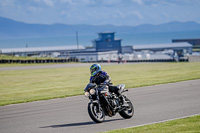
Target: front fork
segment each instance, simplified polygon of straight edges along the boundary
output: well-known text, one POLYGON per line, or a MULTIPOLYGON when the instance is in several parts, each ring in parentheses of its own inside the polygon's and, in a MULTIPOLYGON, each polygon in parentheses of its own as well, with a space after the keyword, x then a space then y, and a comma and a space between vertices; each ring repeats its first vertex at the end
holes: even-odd
POLYGON ((98 106, 97 107, 97 111, 99 112, 101 107, 99 97, 97 94, 97 100, 93 100, 91 95, 90 100, 90 102, 94 105, 95 102, 98 106))

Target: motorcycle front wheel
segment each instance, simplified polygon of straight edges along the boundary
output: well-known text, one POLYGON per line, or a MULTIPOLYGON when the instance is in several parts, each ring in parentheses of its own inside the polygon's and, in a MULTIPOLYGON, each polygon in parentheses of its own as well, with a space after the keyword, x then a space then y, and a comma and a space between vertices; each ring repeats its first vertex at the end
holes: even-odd
POLYGON ((89 103, 88 106, 88 112, 90 117, 94 122, 98 123, 102 123, 103 122, 105 118, 105 114, 102 108, 101 107, 99 108, 97 103, 89 103))
POLYGON ((131 101, 126 97, 125 99, 127 103, 129 106, 125 108, 125 109, 118 113, 123 117, 123 118, 128 119, 132 117, 134 113, 134 108, 131 101))

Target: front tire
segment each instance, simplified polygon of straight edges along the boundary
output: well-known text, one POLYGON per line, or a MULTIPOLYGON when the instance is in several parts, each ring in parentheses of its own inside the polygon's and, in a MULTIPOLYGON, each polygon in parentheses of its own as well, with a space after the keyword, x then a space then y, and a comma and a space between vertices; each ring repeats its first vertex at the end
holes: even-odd
POLYGON ((119 113, 123 118, 127 119, 131 118, 134 114, 134 108, 131 101, 127 98, 125 98, 126 101, 129 106, 120 112, 119 113))
POLYGON ((99 112, 97 108, 98 108, 98 104, 96 103, 89 103, 88 106, 88 112, 90 117, 94 122, 98 123, 102 123, 103 122, 105 118, 105 114, 102 108, 100 106, 99 112))

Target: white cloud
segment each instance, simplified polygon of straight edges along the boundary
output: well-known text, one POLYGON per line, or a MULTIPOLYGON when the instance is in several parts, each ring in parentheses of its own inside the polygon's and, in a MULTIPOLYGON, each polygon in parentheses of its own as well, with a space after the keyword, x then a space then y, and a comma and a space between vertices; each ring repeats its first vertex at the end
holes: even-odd
POLYGON ((144 19, 143 15, 138 11, 133 11, 129 13, 139 18, 140 19, 144 19))
POLYGON ((1 0, 0 3, 1 6, 13 6, 14 4, 14 0, 8 0, 10 1, 6 0, 1 0))
POLYGON ((131 1, 140 5, 143 5, 143 1, 141 0, 131 0, 131 1))
POLYGON ((55 6, 54 5, 54 2, 51 0, 43 0, 45 4, 51 7, 55 6))
POLYGON ((124 19, 127 15, 127 14, 119 10, 115 11, 113 12, 115 13, 112 12, 109 14, 110 18, 119 19, 119 18, 124 19))
POLYGON ((66 4, 74 6, 80 5, 78 6, 82 5, 80 6, 89 5, 95 4, 96 1, 94 0, 57 0, 57 3, 66 4))
POLYGON ((84 4, 88 5, 95 4, 95 1, 93 0, 81 0, 84 4))
POLYGON ((57 1, 63 4, 68 3, 66 4, 74 5, 74 1, 72 0, 59 0, 57 1))
POLYGON ((47 6, 52 7, 54 6, 54 1, 52 0, 33 0, 37 3, 43 3, 47 6))
POLYGON ((102 0, 103 5, 116 5, 122 2, 122 0, 102 0))
POLYGON ((176 20, 177 21, 193 21, 200 22, 198 12, 200 12, 200 4, 199 0, 0 0, 0 16, 5 17, 12 18, 16 20, 21 21, 28 23, 46 23, 50 24, 54 23, 77 24, 89 24, 100 25, 104 24, 123 25, 137 25, 145 23, 149 23, 154 24, 167 22, 176 20))

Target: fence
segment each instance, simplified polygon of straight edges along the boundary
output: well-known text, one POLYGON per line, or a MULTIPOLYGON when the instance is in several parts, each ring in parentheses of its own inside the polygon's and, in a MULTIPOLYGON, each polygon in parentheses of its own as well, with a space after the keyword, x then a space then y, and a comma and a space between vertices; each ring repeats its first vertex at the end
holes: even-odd
MULTIPOLYGON (((4 59, 0 59, 0 64, 9 63, 59 63, 74 62, 81 62, 78 59, 74 58, 70 59, 36 59, 32 60, 34 59, 24 60, 4 59)), ((122 63, 127 62, 178 62, 174 59, 139 59, 137 60, 130 60, 124 61, 126 60, 121 61, 122 63)), ((111 61, 105 60, 101 60, 103 61, 86 61, 89 62, 117 62, 119 61, 109 60, 111 61)), ((180 59, 179 62, 187 62, 190 60, 186 59, 180 59)))
POLYGON ((59 63, 74 62, 79 62, 79 60, 77 59, 30 59, 24 60, 26 59, 22 60, 10 59, 0 59, 0 64, 9 63, 59 63))

